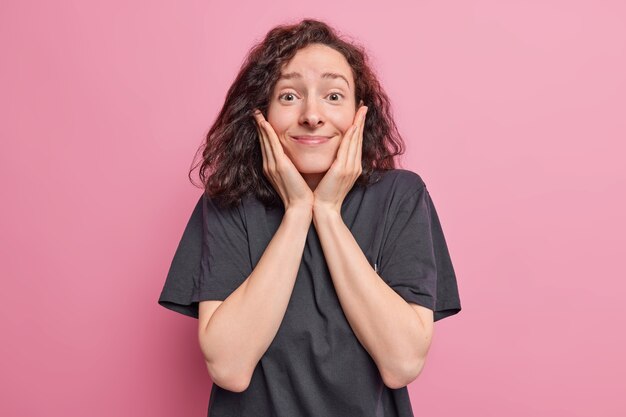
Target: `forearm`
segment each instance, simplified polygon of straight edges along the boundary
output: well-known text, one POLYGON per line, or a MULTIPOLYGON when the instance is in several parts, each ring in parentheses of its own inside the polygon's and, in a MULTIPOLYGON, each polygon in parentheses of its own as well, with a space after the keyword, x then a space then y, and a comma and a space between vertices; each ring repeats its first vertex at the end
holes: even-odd
POLYGON ((373 269, 339 214, 331 211, 315 211, 313 219, 339 301, 349 323, 358 339, 376 363, 383 378, 387 384, 401 386, 415 374, 427 352, 429 341, 419 316, 407 302, 391 288, 382 279, 373 269))
POLYGON ((295 208, 287 210, 280 225, 251 274, 232 294, 228 296, 214 313, 201 336, 201 346, 208 366, 219 370, 219 374, 227 379, 248 382, 258 362, 273 340, 283 319, 295 283, 312 217, 310 210, 295 208))

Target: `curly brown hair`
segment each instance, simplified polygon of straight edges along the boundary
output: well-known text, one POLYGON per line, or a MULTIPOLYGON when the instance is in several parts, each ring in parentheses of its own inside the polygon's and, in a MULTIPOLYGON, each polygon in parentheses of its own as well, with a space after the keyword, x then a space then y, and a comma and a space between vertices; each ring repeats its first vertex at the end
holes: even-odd
MULTIPOLYGON (((394 157, 404 153, 405 145, 392 117, 390 101, 369 64, 369 59, 363 47, 346 39, 326 23, 313 19, 304 19, 297 24, 279 25, 270 30, 262 41, 251 48, 234 82, 228 90, 224 104, 201 147, 202 157, 199 174, 207 196, 216 197, 222 206, 238 205, 245 194, 254 194, 265 206, 275 206, 283 203, 279 195, 263 173, 263 162, 259 139, 252 112, 256 107, 266 116, 270 98, 283 66, 301 49, 312 43, 325 44, 343 54, 352 69, 355 82, 355 103, 362 99, 368 110, 363 131, 362 160, 363 171, 356 184, 367 185, 380 179, 376 171, 396 168, 394 157)), ((189 178, 194 170, 198 165, 191 167, 189 178)))

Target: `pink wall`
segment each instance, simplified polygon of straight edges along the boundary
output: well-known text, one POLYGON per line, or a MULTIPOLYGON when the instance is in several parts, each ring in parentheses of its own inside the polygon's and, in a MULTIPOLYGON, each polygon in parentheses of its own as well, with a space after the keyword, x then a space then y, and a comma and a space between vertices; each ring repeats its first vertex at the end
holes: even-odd
POLYGON ((305 17, 320 17, 367 45, 380 77, 392 100, 398 125, 409 147, 402 166, 422 174, 437 205, 458 276, 463 312, 438 324, 426 369, 409 387, 416 416, 626 416, 623 380, 626 370, 624 324, 625 195, 624 142, 626 135, 626 8, 621 1, 495 1, 342 2, 320 1, 304 6, 285 1, 258 3, 147 1, 8 1, 0 6, 2 152, 0 158, 2 209, 0 220, 3 279, 0 416, 205 416, 211 383, 196 342, 196 322, 158 306, 156 302, 181 232, 201 191, 188 183, 187 172, 195 151, 214 118, 248 48, 275 24, 305 17))

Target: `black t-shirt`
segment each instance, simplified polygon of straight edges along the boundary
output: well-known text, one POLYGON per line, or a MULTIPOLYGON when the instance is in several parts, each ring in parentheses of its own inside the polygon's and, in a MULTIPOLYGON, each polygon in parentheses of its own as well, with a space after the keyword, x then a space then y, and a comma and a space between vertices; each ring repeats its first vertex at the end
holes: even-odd
MULTIPOLYGON (((315 227, 311 222, 292 295, 277 334, 255 368, 248 388, 239 394, 213 384, 209 401, 208 417, 259 416, 295 417, 306 416, 343 417, 404 417, 413 416, 407 388, 391 389, 384 384, 375 363, 353 333, 339 302, 315 227)), ((381 172, 380 181, 366 186, 355 185, 345 197, 341 210, 342 217, 370 264, 387 284, 406 300, 434 310, 434 321, 459 313, 461 307, 455 274, 439 219, 426 186, 418 174, 403 168, 381 172)), ((246 196, 236 208, 222 209, 203 194, 196 205, 177 249, 158 302, 168 309, 197 318, 199 300, 224 300, 250 275, 279 226, 284 214, 284 206, 269 208, 252 196, 246 196)))

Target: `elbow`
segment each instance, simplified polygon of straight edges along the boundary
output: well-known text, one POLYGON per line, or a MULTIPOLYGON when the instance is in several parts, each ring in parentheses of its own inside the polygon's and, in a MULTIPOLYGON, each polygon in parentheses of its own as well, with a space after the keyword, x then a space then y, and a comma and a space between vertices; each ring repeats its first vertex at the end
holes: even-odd
POLYGON ((218 384, 217 385, 226 390, 236 393, 240 393, 246 391, 249 385, 250 381, 248 380, 242 380, 244 379, 233 382, 235 383, 226 384, 222 385, 218 384))
POLYGON ((425 360, 421 358, 413 368, 409 375, 407 385, 417 379, 421 373, 425 364, 425 360))
POLYGON ((393 389, 399 389, 405 387, 415 380, 421 373, 424 366, 425 360, 420 360, 410 366, 403 367, 401 372, 387 372, 381 373, 382 378, 384 383, 388 388, 393 389))
POLYGON ((210 377, 213 383, 226 390, 238 393, 245 391, 248 387, 251 379, 247 376, 241 375, 217 367, 211 362, 204 360, 210 377))
POLYGON ((234 362, 228 358, 224 358, 223 356, 217 357, 218 352, 213 351, 209 352, 207 348, 203 345, 201 339, 201 345, 204 362, 210 377, 213 383, 226 390, 234 392, 241 392, 245 391, 250 383, 252 373, 244 366, 243 361, 239 360, 234 362))

